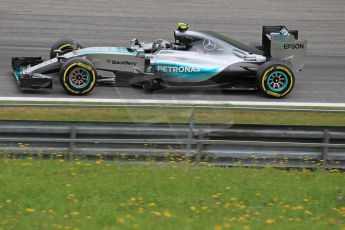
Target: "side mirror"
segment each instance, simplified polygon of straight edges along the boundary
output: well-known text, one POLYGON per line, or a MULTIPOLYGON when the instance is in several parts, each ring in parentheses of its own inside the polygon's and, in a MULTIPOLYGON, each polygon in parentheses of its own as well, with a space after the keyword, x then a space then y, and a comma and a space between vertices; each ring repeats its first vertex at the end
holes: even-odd
POLYGON ((64 53, 65 52, 59 49, 52 51, 58 55, 60 55, 64 53))
POLYGON ((62 56, 58 56, 56 57, 59 63, 60 61, 61 63, 61 61, 66 59, 66 58, 62 56))

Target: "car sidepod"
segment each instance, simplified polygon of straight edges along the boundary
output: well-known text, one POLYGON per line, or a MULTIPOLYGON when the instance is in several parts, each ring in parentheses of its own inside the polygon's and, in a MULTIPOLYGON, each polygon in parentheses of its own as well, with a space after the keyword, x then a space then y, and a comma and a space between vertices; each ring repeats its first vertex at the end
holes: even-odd
POLYGON ((168 82, 187 83, 192 83, 203 82, 208 80, 220 73, 225 69, 231 64, 242 61, 241 59, 236 57, 223 56, 215 55, 206 55, 202 53, 186 51, 162 50, 153 57, 151 61, 151 65, 154 66, 157 76, 163 80, 168 82))

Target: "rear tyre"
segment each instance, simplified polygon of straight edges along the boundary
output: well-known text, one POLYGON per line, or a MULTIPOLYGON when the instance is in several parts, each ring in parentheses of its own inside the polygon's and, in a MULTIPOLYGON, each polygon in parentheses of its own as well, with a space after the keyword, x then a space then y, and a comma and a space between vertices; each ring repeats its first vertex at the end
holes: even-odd
POLYGON ((83 58, 72 58, 64 63, 59 73, 60 77, 60 81, 64 89, 69 93, 75 95, 84 95, 89 93, 93 89, 96 84, 97 78, 97 72, 95 68, 91 62, 83 58))
POLYGON ((278 98, 282 98, 289 94, 293 88, 295 80, 293 71, 286 65, 281 63, 267 62, 261 68, 258 72, 257 79, 257 83, 259 91, 263 93, 265 96, 269 97, 278 98))
MULTIPOLYGON (((67 53, 73 51, 73 46, 74 40, 70 39, 61 39, 59 40, 53 44, 50 51, 50 59, 54 58, 58 55, 56 52, 56 50, 58 50, 60 51, 59 55, 62 55, 67 53)), ((85 48, 77 41, 76 41, 77 45, 77 49, 80 49, 85 48)))

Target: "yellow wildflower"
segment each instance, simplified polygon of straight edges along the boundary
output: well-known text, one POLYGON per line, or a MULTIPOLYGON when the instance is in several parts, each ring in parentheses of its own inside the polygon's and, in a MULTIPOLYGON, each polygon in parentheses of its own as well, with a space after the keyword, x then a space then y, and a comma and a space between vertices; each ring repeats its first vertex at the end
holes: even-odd
POLYGON ((155 211, 151 213, 157 217, 163 216, 162 215, 162 213, 158 211, 155 211))
POLYGON ((296 206, 292 206, 291 209, 292 210, 294 211, 299 210, 303 210, 304 208, 304 206, 300 205, 296 206))
POLYGON ((148 206, 151 207, 155 207, 157 205, 154 203, 149 203, 148 206))
POLYGON ((198 209, 194 206, 191 206, 190 209, 190 210, 194 212, 198 209))
POLYGON ((214 199, 218 199, 220 197, 221 193, 217 193, 212 196, 214 199))
POLYGON ((307 209, 304 213, 308 215, 313 215, 311 214, 313 213, 308 210, 307 209))
POLYGON ((214 230, 222 230, 222 226, 220 225, 216 225, 214 228, 214 230))
POLYGON ((225 223, 223 224, 224 228, 230 228, 232 226, 228 223, 225 223))
POLYGON ((264 222, 267 224, 274 224, 275 222, 275 220, 273 219, 268 219, 264 222))
POLYGON ((118 218, 117 217, 116 223, 121 224, 123 224, 125 221, 126 220, 122 217, 118 218))
POLYGON ((169 218, 173 215, 168 211, 164 211, 163 214, 164 217, 169 218))
POLYGON ((203 206, 200 208, 204 211, 207 211, 208 210, 208 206, 203 206))
POLYGON ((35 209, 31 208, 26 208, 26 211, 30 213, 34 213, 35 211, 35 209))

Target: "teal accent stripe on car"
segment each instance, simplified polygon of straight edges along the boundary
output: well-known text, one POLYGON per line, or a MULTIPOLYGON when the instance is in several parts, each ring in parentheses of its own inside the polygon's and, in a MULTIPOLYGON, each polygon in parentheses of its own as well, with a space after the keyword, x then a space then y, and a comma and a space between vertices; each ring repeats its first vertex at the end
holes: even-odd
POLYGON ((80 52, 79 55, 97 54, 112 54, 123 55, 136 56, 136 53, 132 52, 128 52, 128 53, 123 52, 107 51, 88 51, 86 52, 80 52))
POLYGON ((19 81, 19 77, 21 72, 22 72, 22 68, 18 68, 13 70, 14 76, 15 76, 17 81, 19 81))
POLYGON ((191 79, 201 81, 207 80, 222 71, 223 67, 203 67, 196 65, 186 65, 178 63, 165 62, 157 61, 159 62, 155 62, 155 66, 158 73, 158 74, 163 76, 167 78, 178 78, 182 80, 187 79, 191 79), (176 67, 180 69, 176 72, 174 72, 174 68, 173 70, 172 67, 176 67), (188 71, 181 71, 180 66, 183 70, 183 68, 188 71))
POLYGON ((137 54, 137 52, 136 51, 130 52, 126 49, 118 48, 111 48, 111 50, 101 50, 99 51, 95 50, 85 51, 81 50, 79 53, 80 55, 95 54, 112 54, 123 55, 136 56, 137 54))

